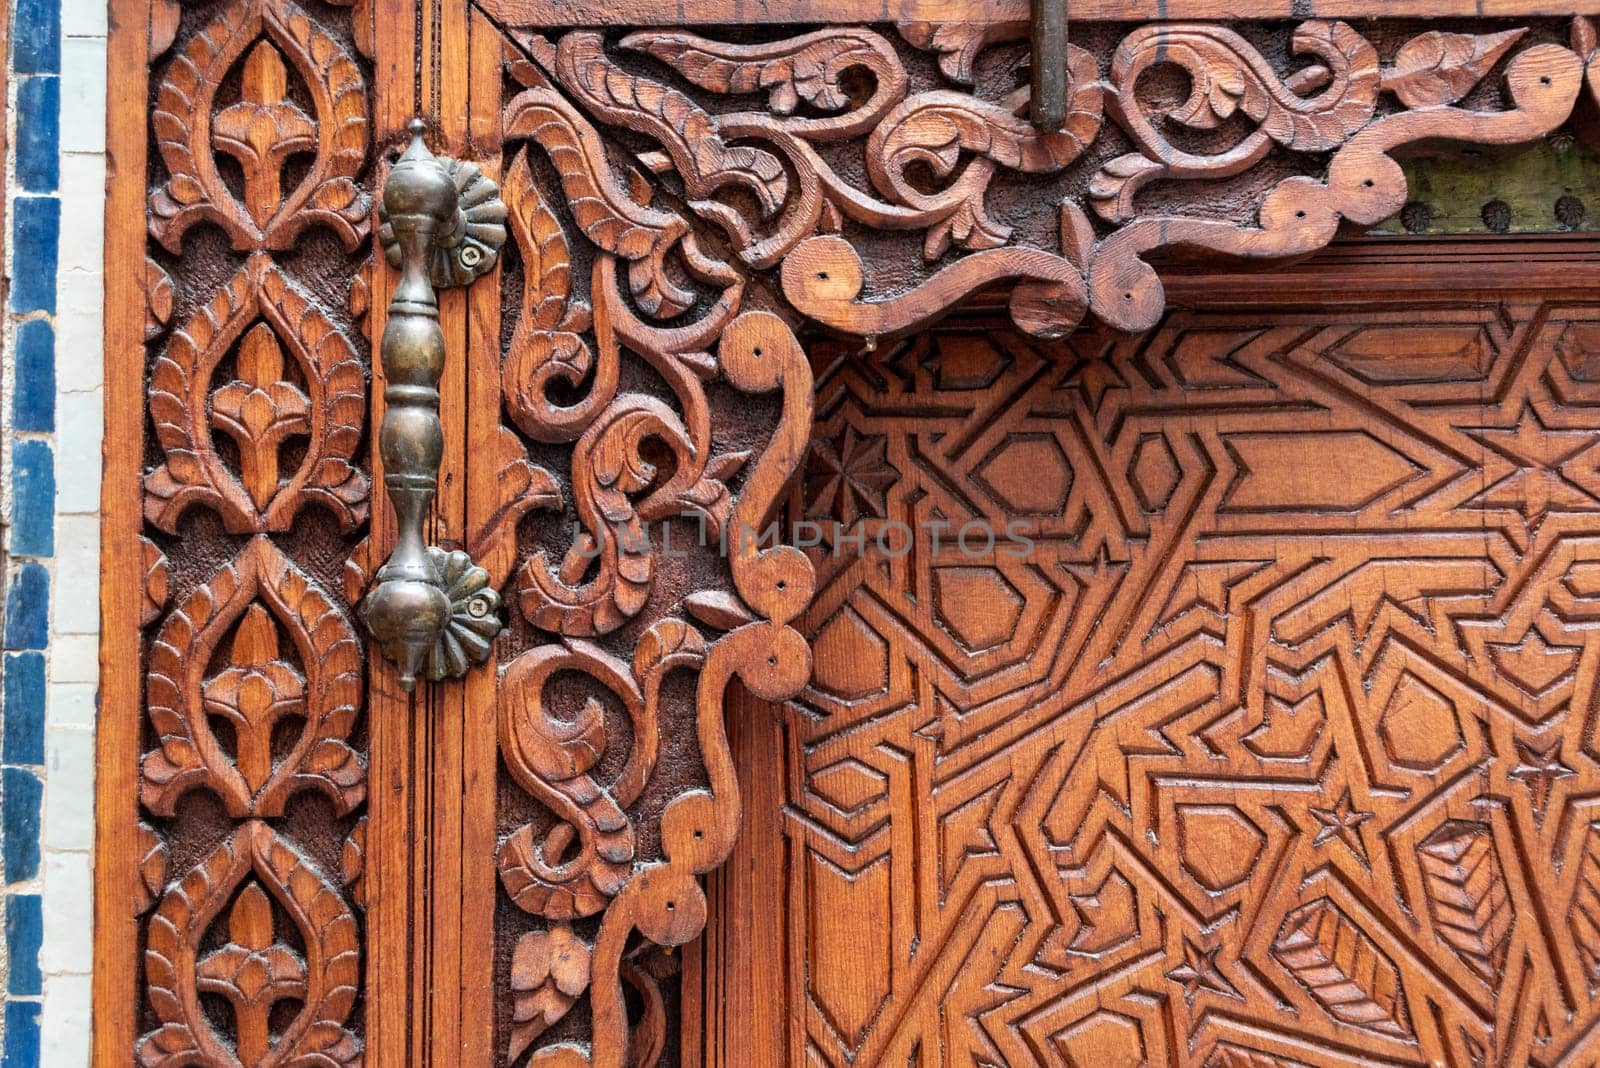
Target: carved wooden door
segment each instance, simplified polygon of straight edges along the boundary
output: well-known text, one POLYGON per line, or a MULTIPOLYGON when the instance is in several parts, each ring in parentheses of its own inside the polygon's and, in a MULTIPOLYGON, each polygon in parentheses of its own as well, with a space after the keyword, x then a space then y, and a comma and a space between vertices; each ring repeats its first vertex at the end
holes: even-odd
POLYGON ((741 704, 732 729, 741 767, 780 770, 752 789, 743 842, 712 885, 718 937, 707 941, 704 987, 712 1064, 781 1063, 964 1065, 1160 1065, 1591 1064, 1596 1056, 1600 825, 1593 810, 1597 566, 1600 316, 1589 271, 1578 286, 1519 287, 1529 263, 1478 253, 1469 292, 1427 285, 1427 265, 1394 270, 1380 250, 1336 280, 1328 267, 1308 309, 1302 275, 1249 281, 1227 308, 1206 297, 1137 339, 1091 329, 1045 344, 991 323, 955 323, 872 352, 836 345, 819 362, 815 434, 793 512, 821 525, 817 597, 803 622, 816 662, 808 689, 783 707, 741 704))
MULTIPOLYGON (((1593 27, 1449 0, 1424 13, 1456 20, 1218 24, 1212 2, 1075 6, 1060 129, 1027 121, 1026 4, 923 0, 770 3, 555 0, 112 0, 103 708, 98 785, 95 1063, 493 1065, 1589 1063, 1600 950, 1594 718, 1597 352, 1591 244, 1416 252, 1427 293, 1401 258, 1323 262, 1250 289, 1224 263, 1302 256, 1399 211, 1407 191, 1395 154, 1413 144, 1525 145, 1597 102, 1593 27), (440 611, 396 615, 375 593, 393 578, 440 611), (1182 251, 1200 264, 1166 284, 1147 260, 1182 251), (990 292, 989 321, 927 325, 990 292)), ((1390 14, 1350 0, 1339 17, 1390 14)))

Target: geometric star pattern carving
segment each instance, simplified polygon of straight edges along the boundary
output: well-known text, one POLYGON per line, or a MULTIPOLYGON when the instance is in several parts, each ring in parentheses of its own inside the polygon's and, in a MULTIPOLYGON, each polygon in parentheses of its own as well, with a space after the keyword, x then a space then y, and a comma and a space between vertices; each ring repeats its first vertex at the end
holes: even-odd
POLYGON ((1178 313, 1141 340, 1085 331, 1058 345, 955 324, 870 354, 841 355, 817 388, 817 442, 883 442, 882 514, 864 510, 812 550, 820 591, 806 624, 818 639, 813 685, 785 710, 786 834, 801 860, 786 869, 788 944, 806 949, 804 1042, 823 1063, 898 1063, 919 1048, 923 1064, 1052 1065, 1092 1048, 1120 1064, 1483 1064, 1484 1051, 1539 1048, 1551 1063, 1581 1048, 1600 1001, 1546 977, 1577 969, 1600 905, 1600 866, 1570 862, 1590 839, 1586 802, 1600 784, 1591 736, 1600 663, 1600 504, 1594 498, 1600 381, 1577 377, 1560 341, 1600 308, 1496 307, 1351 310, 1329 315, 1178 313), (968 522, 1019 523, 1033 550, 964 556, 952 535, 968 522), (811 791, 808 780, 847 759, 876 776, 847 814, 811 791), (942 525, 946 536, 903 556, 876 550, 876 534, 891 523, 942 525), (901 915, 907 920, 832 939, 842 915, 901 915), (1003 462, 1022 441, 1029 447, 1015 474, 1003 462))
POLYGON ((1309 812, 1318 824, 1318 828, 1312 840, 1313 846, 1322 846, 1336 839, 1344 844, 1360 857, 1366 860, 1366 854, 1360 838, 1359 827, 1372 818, 1373 813, 1353 808, 1348 786, 1332 808, 1309 807, 1309 812))

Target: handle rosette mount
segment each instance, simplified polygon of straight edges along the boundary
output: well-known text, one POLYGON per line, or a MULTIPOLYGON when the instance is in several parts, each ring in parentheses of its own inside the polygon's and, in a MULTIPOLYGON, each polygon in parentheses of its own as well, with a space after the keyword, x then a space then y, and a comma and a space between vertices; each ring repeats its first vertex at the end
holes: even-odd
POLYGON ((506 210, 496 185, 475 164, 434 156, 423 141, 425 125, 419 118, 410 124, 411 144, 389 172, 383 188, 380 237, 389 263, 400 271, 380 343, 385 405, 379 439, 385 487, 396 514, 398 532, 395 547, 361 608, 366 624, 384 656, 397 664, 400 687, 411 692, 420 673, 435 681, 460 676, 486 659, 501 628, 500 599, 484 569, 473 564, 467 553, 425 545, 423 524, 436 494, 444 441, 438 388, 446 358, 446 341, 439 322, 436 288, 467 285, 493 268, 506 238, 506 210))

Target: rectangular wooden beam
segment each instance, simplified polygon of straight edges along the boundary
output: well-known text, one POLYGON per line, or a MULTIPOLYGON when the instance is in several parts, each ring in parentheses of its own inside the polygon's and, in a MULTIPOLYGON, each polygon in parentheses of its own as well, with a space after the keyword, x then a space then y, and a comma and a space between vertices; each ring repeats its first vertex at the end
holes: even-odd
MULTIPOLYGON (((518 27, 730 25, 743 24, 858 24, 905 21, 996 23, 1024 23, 1030 20, 1030 0, 480 0, 479 6, 496 21, 518 27)), ((1402 0, 1072 0, 1073 22, 1202 20, 1209 21, 1253 21, 1313 18, 1363 18, 1528 17, 1600 14, 1599 0, 1402 0)))

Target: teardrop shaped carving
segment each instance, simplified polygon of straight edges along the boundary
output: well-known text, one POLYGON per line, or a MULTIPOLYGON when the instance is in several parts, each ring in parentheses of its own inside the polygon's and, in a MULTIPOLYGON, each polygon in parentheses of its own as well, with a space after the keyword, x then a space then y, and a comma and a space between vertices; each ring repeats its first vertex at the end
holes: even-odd
POLYGON ((263 254, 258 254, 177 331, 151 369, 149 408, 167 462, 146 477, 146 518, 157 527, 175 534, 183 511, 197 503, 217 510, 230 533, 286 531, 306 504, 327 507, 348 533, 367 517, 369 480, 353 463, 366 417, 365 372, 352 340, 263 254), (304 455, 293 472, 280 471, 282 447, 293 438, 305 441, 304 455), (238 449, 239 471, 229 470, 212 437, 217 431, 232 439, 238 449), (214 372, 237 344, 236 379, 212 390, 214 372), (304 388, 287 378, 288 359, 297 365, 304 388))
POLYGON ((148 997, 160 1026, 143 1037, 137 1049, 138 1064, 149 1067, 199 1064, 219 1066, 360 1065, 362 1046, 346 1026, 356 1000, 361 971, 356 918, 334 883, 264 822, 245 822, 209 856, 168 889, 150 923, 145 957, 148 997), (202 993, 223 999, 233 1012, 232 1040, 219 1034, 201 1002, 202 993), (276 911, 281 908, 298 930, 300 949, 278 936, 276 911), (274 1028, 274 1007, 282 1001, 299 1002, 300 1010, 281 1031, 274 1028), (227 941, 218 948, 204 951, 208 933, 226 911, 227 941))
POLYGON ((353 251, 369 231, 368 198, 355 180, 365 161, 368 141, 365 82, 353 57, 314 20, 289 0, 255 0, 228 6, 173 59, 158 87, 151 122, 169 180, 150 195, 150 232, 169 252, 180 252, 187 230, 203 221, 223 228, 236 251, 289 249, 308 226, 323 225, 333 230, 347 248, 353 251), (217 93, 243 59, 239 101, 216 110, 217 93), (243 173, 242 199, 229 188, 218 165, 218 153, 234 158, 243 173), (295 156, 311 158, 301 178, 288 190, 282 188, 286 162, 295 156), (304 86, 313 104, 310 115, 292 100, 287 88, 291 70, 304 86))
POLYGON ((318 585, 261 536, 168 615, 151 647, 147 683, 148 714, 160 738, 160 748, 145 755, 141 768, 141 800, 154 814, 172 816, 179 796, 201 786, 216 794, 233 817, 282 815, 288 797, 310 787, 327 795, 341 815, 350 812, 365 798, 364 764, 346 741, 362 700, 361 645, 347 617, 318 585), (303 717, 303 726, 291 749, 280 758, 274 754, 273 737, 275 725, 289 717, 303 717), (228 754, 213 726, 213 716, 230 724, 235 752, 228 754), (213 673, 210 666, 225 640, 229 642, 225 668, 213 673), (281 645, 280 627, 293 649, 292 662, 281 645))

